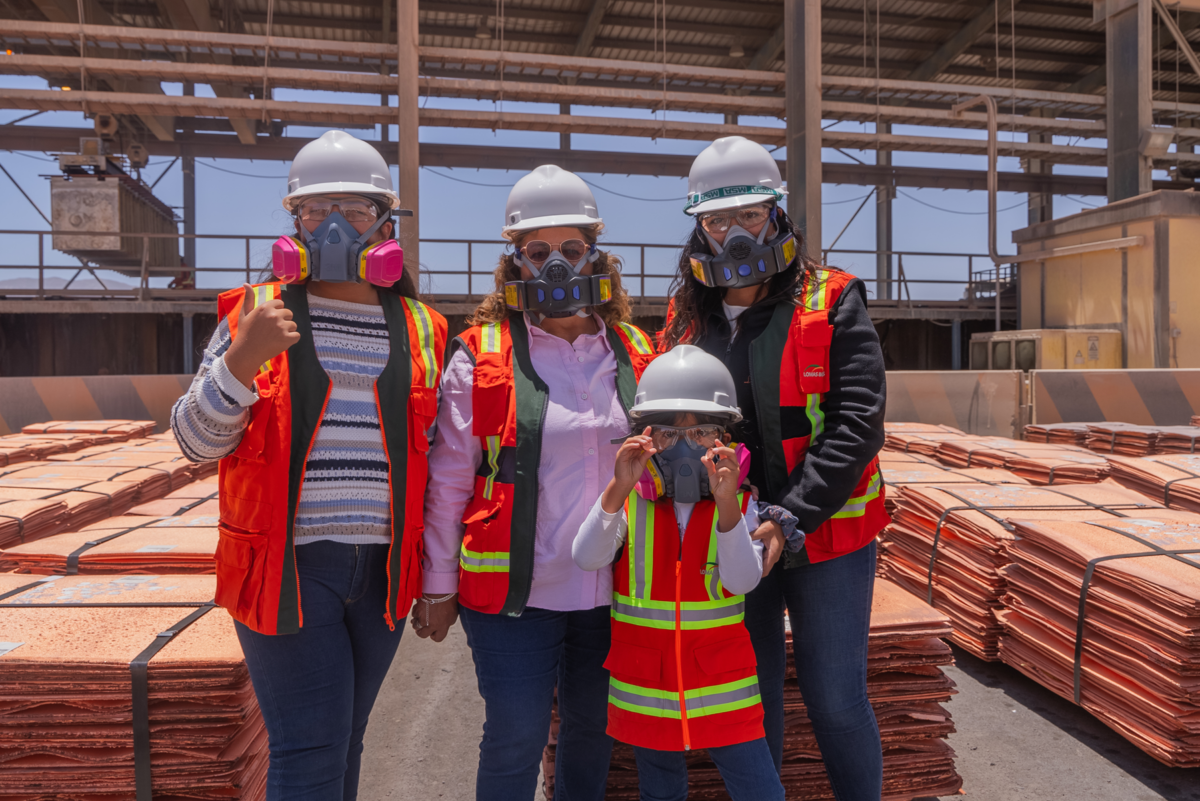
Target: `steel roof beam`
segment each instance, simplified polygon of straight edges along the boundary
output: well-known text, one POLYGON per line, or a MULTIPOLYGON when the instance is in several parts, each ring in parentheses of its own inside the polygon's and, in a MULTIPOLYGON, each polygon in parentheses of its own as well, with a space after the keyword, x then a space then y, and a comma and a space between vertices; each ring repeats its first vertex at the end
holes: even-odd
POLYGON ((593 0, 592 6, 584 22, 583 27, 575 44, 573 51, 574 57, 585 57, 589 55, 597 35, 603 22, 610 0, 593 0))

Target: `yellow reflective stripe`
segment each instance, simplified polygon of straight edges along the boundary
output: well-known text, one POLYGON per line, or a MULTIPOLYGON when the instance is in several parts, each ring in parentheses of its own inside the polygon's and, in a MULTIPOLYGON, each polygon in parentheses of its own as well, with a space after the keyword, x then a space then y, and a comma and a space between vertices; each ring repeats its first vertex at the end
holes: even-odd
POLYGON ((634 326, 623 322, 617 324, 632 343, 637 353, 644 355, 651 355, 654 351, 647 337, 641 330, 634 326))
POLYGON ((500 323, 489 323, 482 326, 481 339, 481 353, 499 353, 501 340, 500 323))
MULTIPOLYGON (((756 674, 733 682, 686 690, 683 694, 689 718, 709 716, 754 706, 760 703, 761 698, 756 674)), ((619 708, 652 717, 679 719, 681 715, 679 693, 632 684, 610 677, 609 702, 619 708)))
MULTIPOLYGON (((254 301, 253 307, 257 307, 264 304, 268 301, 274 299, 275 286, 268 284, 253 287, 253 292, 252 296, 254 301)), ((270 368, 270 361, 268 360, 259 367, 259 372, 269 372, 270 368)))
POLYGON ((870 479, 866 492, 862 495, 850 498, 840 511, 834 514, 832 518, 847 518, 863 516, 869 502, 878 498, 882 487, 881 473, 877 470, 870 479))
POLYGON ((810 422, 811 428, 810 439, 810 443, 823 432, 824 414, 821 407, 822 395, 818 394, 808 394, 806 397, 806 403, 805 412, 810 422))
POLYGON ((463 543, 460 553, 460 564, 463 569, 469 572, 482 573, 509 573, 510 552, 477 552, 469 550, 463 543))
POLYGON ((829 275, 829 271, 817 269, 808 288, 808 295, 805 306, 808 310, 813 311, 823 310, 825 307, 825 291, 829 275))
POLYGON ((426 307, 418 301, 408 298, 404 298, 406 303, 410 309, 416 322, 419 348, 421 352, 425 375, 425 387, 434 389, 438 383, 440 366, 435 358, 434 349, 434 343, 435 339, 432 320, 426 307))
POLYGON ((629 569, 629 591, 633 604, 640 605, 650 598, 652 588, 655 515, 655 503, 642 498, 635 492, 630 494, 627 506, 627 542, 629 569))
POLYGON ((485 482, 484 497, 490 500, 492 498, 495 479, 498 474, 499 466, 499 457, 501 450, 500 439, 500 435, 486 436, 487 448, 487 458, 490 469, 485 482))

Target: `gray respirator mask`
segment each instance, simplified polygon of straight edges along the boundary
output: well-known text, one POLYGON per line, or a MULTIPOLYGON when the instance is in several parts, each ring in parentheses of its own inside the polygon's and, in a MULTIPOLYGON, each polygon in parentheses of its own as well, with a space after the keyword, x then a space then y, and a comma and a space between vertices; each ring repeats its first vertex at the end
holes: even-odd
POLYGON ((612 296, 611 278, 606 275, 582 275, 578 272, 584 263, 596 263, 601 254, 593 245, 577 265, 573 265, 557 250, 552 251, 548 259, 539 266, 526 259, 519 250, 513 258, 518 265, 528 268, 534 276, 533 280, 507 282, 504 289, 506 305, 511 309, 536 313, 542 318, 563 318, 575 315, 585 316, 587 308, 608 302, 612 296))
POLYGON ((797 257, 796 239, 788 226, 779 224, 777 210, 773 208, 770 222, 764 225, 757 238, 736 223, 728 229, 723 245, 716 243, 697 223, 697 232, 703 236, 711 248, 713 255, 697 252, 690 254, 690 264, 695 279, 706 286, 724 288, 746 287, 761 284, 790 267, 797 257), (768 240, 767 235, 773 223, 777 234, 768 240))
POLYGON ((709 493, 709 475, 706 467, 701 461, 708 451, 705 447, 694 445, 685 437, 679 437, 678 441, 670 448, 652 457, 663 481, 665 495, 680 503, 697 503, 709 493))

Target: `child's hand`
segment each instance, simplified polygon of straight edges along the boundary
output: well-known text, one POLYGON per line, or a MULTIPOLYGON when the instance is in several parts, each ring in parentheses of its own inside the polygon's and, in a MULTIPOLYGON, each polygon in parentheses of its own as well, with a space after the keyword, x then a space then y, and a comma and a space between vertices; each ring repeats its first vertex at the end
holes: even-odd
POLYGON ((635 435, 626 439, 617 452, 614 470, 614 476, 602 494, 601 499, 601 508, 612 515, 619 511, 641 477, 650 459, 657 451, 650 436, 651 428, 647 426, 641 435, 635 435))
POLYGON ((701 460, 708 469, 710 492, 715 500, 735 500, 739 489, 739 465, 733 449, 726 447, 717 447, 709 450, 701 460))
POLYGON ((657 452, 653 445, 650 427, 646 427, 641 435, 635 435, 628 438, 621 446, 617 453, 614 471, 614 477, 619 487, 627 486, 631 492, 644 471, 651 457, 657 452))

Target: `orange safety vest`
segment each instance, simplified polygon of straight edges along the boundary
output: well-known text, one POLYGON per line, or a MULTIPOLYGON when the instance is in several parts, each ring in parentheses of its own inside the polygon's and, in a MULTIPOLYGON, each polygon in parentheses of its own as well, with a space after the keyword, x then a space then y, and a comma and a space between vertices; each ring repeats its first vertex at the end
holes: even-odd
MULTIPOLYGON (((455 339, 454 347, 464 347, 474 360, 472 399, 472 433, 480 438, 484 458, 476 474, 474 495, 461 518, 466 527, 460 553, 459 602, 476 611, 520 616, 527 604, 532 580, 542 432, 549 390, 533 369, 529 351, 529 334, 523 314, 514 316, 505 321, 474 326, 455 339)), ((619 398, 626 411, 633 405, 638 379, 655 354, 650 338, 634 325, 619 323, 606 329, 617 364, 616 384, 619 398)))
MULTIPOLYGON (((725 746, 764 738, 763 715, 753 646, 743 622, 745 597, 731 595, 722 587, 717 560, 717 510, 715 502, 706 498, 695 505, 681 542, 672 500, 648 501, 634 493, 627 499, 628 539, 615 565, 611 648, 604 667, 610 671, 608 734, 631 745, 671 751, 725 746)), ((738 495, 744 513, 749 494, 738 495)))
MULTIPOLYGON (((773 500, 782 497, 793 471, 802 464, 810 443, 824 431, 824 397, 829 388, 830 363, 829 354, 833 331, 831 312, 840 296, 855 276, 839 270, 817 268, 815 276, 805 281, 795 304, 777 303, 771 321, 750 347, 751 382, 759 413, 758 420, 765 458, 766 488, 761 497, 773 500)), ((806 542, 798 558, 799 564, 825 561, 866 547, 890 520, 884 508, 885 491, 878 459, 872 458, 843 507, 813 532, 806 532, 806 542)), ((668 309, 667 326, 673 317, 673 303, 668 309)))
MULTIPOLYGON (((220 461, 220 519, 216 561, 217 580, 216 601, 247 627, 262 634, 295 634, 303 624, 293 533, 306 464, 329 398, 331 383, 319 361, 313 341, 306 286, 271 283, 254 286, 255 306, 280 297, 291 312, 302 339, 261 367, 255 378, 259 399, 250 409, 250 421, 235 452, 220 461)), ((390 338, 390 357, 374 388, 390 474, 392 541, 388 556, 388 608, 381 610, 391 627, 404 617, 421 590, 421 542, 428 445, 426 434, 437 413, 437 390, 447 334, 446 319, 422 303, 384 291, 379 293, 390 338)), ((219 295, 218 314, 229 322, 231 337, 236 340, 245 290, 239 288, 219 295)))

